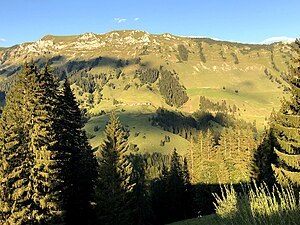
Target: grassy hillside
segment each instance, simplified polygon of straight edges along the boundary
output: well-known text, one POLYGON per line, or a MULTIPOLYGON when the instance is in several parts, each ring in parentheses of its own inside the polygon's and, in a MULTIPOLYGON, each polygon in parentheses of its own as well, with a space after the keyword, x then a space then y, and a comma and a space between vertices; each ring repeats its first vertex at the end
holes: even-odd
MULTIPOLYGON (((199 109, 199 96, 205 96, 216 102, 224 100, 231 105, 235 105, 239 108, 238 116, 250 122, 256 121, 259 130, 263 129, 273 108, 278 109, 283 96, 287 97, 286 90, 285 74, 288 73, 290 59, 293 54, 290 44, 278 43, 270 45, 255 45, 218 41, 206 38, 191 38, 175 36, 171 34, 156 35, 141 31, 124 30, 100 34, 86 33, 81 35, 67 36, 58 36, 48 35, 35 42, 22 44, 0 50, 0 91, 7 93, 11 84, 19 72, 24 61, 34 59, 39 66, 48 61, 60 79, 68 75, 73 82, 72 87, 81 107, 91 116, 97 116, 103 111, 108 112, 115 108, 126 112, 121 114, 121 118, 130 128, 133 132, 136 128, 141 134, 145 133, 147 141, 142 138, 143 134, 135 138, 131 137, 131 142, 139 144, 140 151, 147 149, 151 151, 168 151, 175 147, 180 151, 185 151, 187 144, 182 138, 174 137, 170 145, 161 147, 159 143, 166 133, 160 129, 151 126, 148 120, 149 115, 155 112, 157 108, 162 107, 187 113, 193 112, 199 109), (171 72, 188 95, 188 101, 178 108, 168 105, 159 88, 161 76, 153 83, 143 83, 137 75, 137 71, 151 68, 156 69, 162 68, 171 72), (105 80, 96 78, 101 75, 105 76, 105 80), (90 87, 91 77, 95 77, 93 83, 90 87)), ((87 131, 97 136, 90 141, 94 147, 98 146, 106 116, 98 116, 90 120, 86 126, 87 131), (102 124, 100 130, 96 132, 92 131, 96 123, 102 124)))
MULTIPOLYGON (((126 112, 118 114, 121 122, 125 128, 129 131, 130 135, 129 142, 133 145, 137 145, 139 149, 135 150, 131 149, 131 151, 139 153, 150 152, 159 152, 164 154, 168 154, 173 151, 175 147, 181 155, 187 154, 190 144, 187 140, 179 136, 163 130, 157 127, 151 126, 151 122, 148 120, 154 115, 151 113, 142 113, 137 111, 128 113, 126 112), (170 137, 170 142, 166 142, 163 147, 160 142, 165 139, 165 135, 170 137)), ((108 115, 101 115, 103 116, 92 117, 87 123, 85 127, 88 134, 95 136, 90 141, 93 148, 98 147, 102 143, 104 135, 103 130, 104 132, 105 125, 108 120, 108 115), (98 128, 95 132, 96 125, 98 128)))

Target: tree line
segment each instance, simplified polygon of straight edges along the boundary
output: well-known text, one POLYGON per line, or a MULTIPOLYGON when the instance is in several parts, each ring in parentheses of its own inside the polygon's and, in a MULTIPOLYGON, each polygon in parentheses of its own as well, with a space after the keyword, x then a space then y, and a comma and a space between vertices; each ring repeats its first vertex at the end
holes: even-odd
POLYGON ((175 134, 177 134, 186 139, 196 141, 200 131, 207 131, 209 128, 212 133, 217 143, 223 128, 232 128, 247 129, 252 131, 255 138, 258 136, 255 121, 252 123, 246 122, 244 119, 240 119, 236 116, 235 112, 237 112, 237 107, 233 106, 227 105, 225 101, 215 103, 201 95, 200 100, 199 110, 198 110, 192 114, 185 114, 181 112, 177 112, 168 110, 163 108, 158 108, 156 111, 156 115, 151 118, 151 124, 154 126, 158 126, 165 130, 175 134))

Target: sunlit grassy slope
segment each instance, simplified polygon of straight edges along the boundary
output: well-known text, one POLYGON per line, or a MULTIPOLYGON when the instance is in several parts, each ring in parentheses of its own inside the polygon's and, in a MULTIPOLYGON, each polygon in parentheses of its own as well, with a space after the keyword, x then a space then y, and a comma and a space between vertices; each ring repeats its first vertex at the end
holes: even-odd
MULTIPOLYGON (((151 152, 159 152, 164 154, 168 154, 173 151, 174 148, 176 148, 180 154, 184 155, 189 151, 190 143, 182 137, 178 136, 154 126, 151 126, 151 122, 149 120, 153 115, 152 113, 130 112, 126 112, 120 113, 118 113, 121 122, 124 127, 129 130, 130 134, 129 143, 138 145, 139 150, 134 152, 140 153, 151 152), (170 137, 170 142, 166 142, 164 146, 161 146, 161 140, 165 140, 164 139, 166 135, 170 137)), ((96 136, 90 140, 92 147, 98 147, 103 142, 105 125, 108 120, 108 115, 104 115, 91 118, 86 125, 85 128, 88 133, 96 136), (98 131, 93 130, 96 126, 100 127, 98 131)))

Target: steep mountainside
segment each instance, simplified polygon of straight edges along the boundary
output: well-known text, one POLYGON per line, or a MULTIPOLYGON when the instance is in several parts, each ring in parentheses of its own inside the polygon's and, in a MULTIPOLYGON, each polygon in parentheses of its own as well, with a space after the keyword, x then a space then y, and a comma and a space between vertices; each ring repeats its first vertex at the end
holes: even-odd
POLYGON ((153 112, 159 107, 171 108, 185 112, 192 112, 199 109, 199 96, 205 96, 214 101, 226 100, 228 104, 237 106, 239 115, 249 121, 256 120, 259 127, 263 126, 272 109, 280 107, 280 100, 286 91, 285 75, 289 70, 290 59, 293 53, 290 45, 285 43, 277 43, 270 45, 258 45, 227 42, 214 40, 206 38, 197 38, 181 37, 170 34, 154 35, 141 31, 114 31, 103 34, 86 33, 78 36, 56 36, 48 35, 33 43, 25 43, 8 48, 0 49, 0 98, 3 98, 13 80, 18 73, 24 61, 34 60, 39 65, 49 62, 60 79, 68 75, 81 106, 91 115, 99 115, 102 110, 107 111, 115 108, 136 112, 153 112))

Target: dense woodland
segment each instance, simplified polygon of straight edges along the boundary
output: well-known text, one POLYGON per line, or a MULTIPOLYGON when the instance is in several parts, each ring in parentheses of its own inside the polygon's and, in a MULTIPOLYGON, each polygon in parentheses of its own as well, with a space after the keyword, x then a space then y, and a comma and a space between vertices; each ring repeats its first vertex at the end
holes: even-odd
MULTIPOLYGON (((274 185, 288 186, 291 193, 300 186, 300 50, 300 43, 297 41, 299 57, 295 58, 290 73, 287 77, 292 98, 284 100, 280 111, 271 113, 270 126, 261 136, 257 132, 254 125, 236 118, 239 110, 236 106, 230 106, 225 103, 213 103, 204 97, 200 98, 199 111, 189 116, 159 108, 152 120, 153 126, 158 126, 175 134, 180 135, 192 143, 187 155, 180 156, 175 148, 170 156, 157 153, 138 154, 129 151, 129 134, 124 128, 116 113, 112 111, 106 125, 104 139, 98 150, 91 148, 84 130, 81 112, 70 87, 70 79, 89 92, 94 92, 100 80, 104 83, 109 82, 109 76, 101 74, 93 76, 83 72, 59 82, 55 78, 54 71, 46 64, 39 70, 34 62, 26 63, 6 98, 6 104, 1 114, 0 131, 0 223, 5 225, 46 224, 87 224, 137 225, 164 224, 215 212, 220 213, 222 200, 215 195, 223 193, 220 184, 232 184, 233 191, 226 194, 242 190, 244 194, 248 189, 242 188, 241 183, 252 185, 254 181, 265 184, 270 188, 274 185)), ((143 70, 136 73, 143 84, 158 82, 161 93, 169 105, 180 106, 186 102, 188 98, 185 91, 174 74, 161 68, 157 70, 143 70)), ((187 60, 188 54, 183 46, 178 48, 182 61, 187 60)), ((117 70, 111 76, 122 76, 121 71, 117 70)), ((165 137, 166 143, 170 139, 165 137)))

